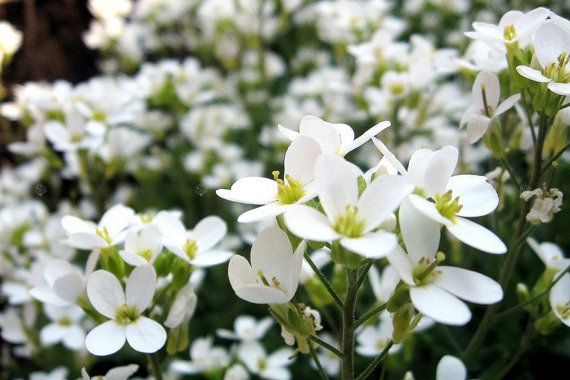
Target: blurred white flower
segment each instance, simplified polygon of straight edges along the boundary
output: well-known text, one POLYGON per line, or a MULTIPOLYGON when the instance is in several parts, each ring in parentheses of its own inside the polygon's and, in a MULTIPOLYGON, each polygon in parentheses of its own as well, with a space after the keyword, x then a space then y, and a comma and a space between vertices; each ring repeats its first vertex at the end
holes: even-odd
POLYGON ((125 236, 124 249, 119 251, 119 253, 123 260, 129 264, 135 266, 144 265, 148 263, 152 264, 162 249, 162 238, 160 230, 155 225, 148 225, 143 227, 139 232, 131 231, 125 236))
POLYGON ((170 371, 181 374, 198 374, 225 368, 230 364, 230 357, 227 351, 222 347, 213 346, 211 336, 195 339, 190 348, 190 361, 180 360, 173 360, 170 366, 170 371))
POLYGON ((290 371, 286 367, 294 362, 290 358, 293 354, 293 350, 288 348, 282 348, 268 355, 262 345, 254 340, 240 344, 238 351, 238 356, 252 373, 258 375, 261 379, 280 380, 289 380, 291 377, 290 371))
POLYGON ((193 284, 189 283, 180 289, 170 309, 166 319, 163 324, 170 328, 175 328, 189 321, 195 311, 197 302, 197 297, 195 293, 193 284))
POLYGON ((135 364, 132 364, 124 366, 116 367, 109 370, 106 374, 102 376, 98 376, 90 377, 84 367, 81 370, 82 380, 126 380, 138 370, 139 366, 135 364))
POLYGON ((255 317, 248 315, 238 315, 234 321, 234 332, 226 329, 218 329, 216 333, 219 337, 227 339, 242 341, 244 342, 249 341, 257 341, 262 339, 270 328, 274 325, 274 320, 270 317, 263 318, 258 321, 255 317))
POLYGON ((563 323, 570 328, 570 274, 566 273, 552 288, 550 291, 549 300, 552 309, 554 313, 560 320, 563 323))
MULTIPOLYGON (((367 357, 376 357, 383 351, 391 340, 393 335, 393 326, 389 311, 383 311, 380 315, 377 324, 373 326, 364 326, 357 334, 357 343, 356 352, 360 355, 367 357)), ((390 348, 389 353, 392 354, 396 352, 402 347, 399 343, 398 345, 394 345, 390 348)))
POLYGON ((64 307, 45 304, 44 311, 51 322, 42 328, 40 332, 40 338, 43 345, 50 346, 62 342, 64 346, 73 351, 79 350, 84 347, 85 337, 85 332, 80 323, 85 314, 82 309, 74 305, 64 307))
POLYGON ((436 371, 436 380, 463 380, 467 379, 467 369, 462 361, 458 357, 447 355, 442 357, 438 364, 436 371))
POLYGON ((11 58, 21 45, 23 37, 23 34, 6 21, 2 20, 0 23, 0 74, 2 70, 2 65, 11 58))

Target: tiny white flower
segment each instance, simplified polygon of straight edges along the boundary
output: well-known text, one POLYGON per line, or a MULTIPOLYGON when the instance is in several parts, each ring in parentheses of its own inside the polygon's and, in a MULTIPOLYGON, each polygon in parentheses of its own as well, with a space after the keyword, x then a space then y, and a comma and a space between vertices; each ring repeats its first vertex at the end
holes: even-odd
POLYGON ((235 364, 228 368, 224 374, 223 380, 249 380, 250 376, 246 369, 241 365, 239 364, 235 364))
POLYGON ((472 90, 472 99, 474 103, 464 112, 460 122, 460 126, 467 125, 468 137, 469 143, 474 143, 480 139, 485 133, 491 124, 494 118, 500 115, 513 107, 520 98, 520 94, 513 95, 499 104, 500 94, 500 84, 497 76, 489 71, 481 71, 476 78, 472 90))
POLYGON ((170 370, 176 373, 185 374, 198 374, 225 368, 230 364, 230 357, 227 351, 222 347, 213 346, 211 337, 197 338, 192 344, 190 348, 190 361, 180 360, 174 360, 170 366, 170 370))
POLYGON ((302 241, 294 252, 287 236, 282 230, 276 227, 269 227, 262 231, 254 242, 251 251, 251 264, 242 256, 236 255, 229 261, 228 274, 230 283, 237 296, 249 302, 260 304, 283 304, 289 302, 297 291, 303 255, 306 247, 306 242, 302 241))
POLYGON ((321 147, 323 153, 336 154, 344 156, 368 141, 373 137, 390 126, 390 122, 386 121, 382 122, 371 128, 355 140, 354 136, 354 132, 352 128, 345 124, 327 122, 317 117, 308 115, 302 118, 299 128, 299 132, 293 131, 278 124, 279 130, 288 138, 293 141, 298 137, 302 135, 309 136, 315 139, 321 147))
POLYGON ((255 317, 248 315, 239 315, 234 321, 234 332, 226 329, 218 329, 217 334, 219 337, 227 339, 243 341, 257 341, 263 338, 269 329, 275 324, 271 317, 267 317, 263 318, 258 321, 255 317))
POLYGON ((83 220, 75 216, 68 215, 63 217, 61 221, 63 227, 66 231, 69 237, 63 243, 79 249, 85 249, 104 248, 121 243, 124 239, 128 228, 133 221, 134 211, 124 205, 118 204, 106 211, 97 225, 92 222, 83 220))
POLYGON ((84 289, 84 281, 83 276, 80 271, 68 262, 60 259, 55 259, 47 262, 45 266, 43 274, 45 279, 45 283, 36 286, 30 289, 30 294, 35 298, 42 302, 58 306, 67 306, 76 302, 77 298, 84 289))
POLYGON ((284 218, 287 226, 292 233, 305 239, 323 242, 340 240, 340 244, 345 248, 365 257, 374 258, 382 257, 397 244, 396 236, 392 233, 384 231, 375 231, 380 225, 399 205, 402 200, 410 194, 413 189, 412 183, 402 176, 381 176, 374 180, 364 191, 359 198, 357 178, 363 174, 358 168, 337 155, 323 154, 317 161, 315 169, 315 184, 320 201, 326 215, 311 207, 299 205, 293 206, 285 213, 284 218))
POLYGON ((124 261, 131 265, 136 266, 147 264, 152 264, 162 249, 161 234, 159 228, 153 225, 147 225, 137 232, 133 231, 129 232, 126 236, 124 244, 124 249, 118 252, 124 261))
POLYGON ((526 220, 533 224, 546 223, 550 222, 553 218, 554 214, 559 212, 561 209, 563 194, 556 188, 549 189, 536 189, 532 191, 523 191, 520 196, 523 200, 527 201, 536 196, 531 209, 526 216, 526 220))
POLYGON ((170 328, 175 328, 189 321, 196 309, 197 297, 194 291, 194 287, 191 282, 180 289, 170 309, 166 319, 163 324, 170 328))
POLYGON ((85 314, 82 309, 77 306, 73 305, 65 307, 47 304, 43 306, 45 313, 51 321, 48 325, 44 326, 40 332, 40 337, 42 344, 49 346, 57 343, 62 342, 64 346, 74 351, 78 350, 84 346, 85 338, 85 332, 79 323, 85 314))
POLYGON ((124 366, 116 367, 111 369, 103 376, 98 376, 90 377, 85 368, 83 367, 81 371, 82 376, 82 380, 126 380, 138 370, 139 366, 135 364, 131 364, 124 366))
POLYGON ((418 311, 440 323, 451 325, 465 325, 471 318, 471 313, 469 309, 461 299, 478 304, 492 304, 502 300, 503 292, 499 284, 490 278, 474 271, 448 266, 438 266, 435 257, 435 252, 427 252, 419 258, 409 255, 399 246, 388 254, 388 259, 398 272, 403 282, 409 286, 411 301, 418 311))
POLYGON ((226 224, 219 216, 209 216, 203 219, 197 224, 193 230, 187 230, 180 220, 171 214, 162 214, 158 226, 162 233, 164 246, 177 255, 195 267, 207 267, 220 264, 227 261, 234 253, 223 249, 216 248, 226 234, 227 230, 226 224))
POLYGON ((153 267, 149 265, 142 265, 134 269, 126 282, 126 288, 124 292, 119 280, 112 273, 102 270, 98 270, 89 276, 87 284, 87 292, 90 302, 98 312, 110 319, 90 331, 86 338, 86 347, 92 354, 100 356, 109 355, 118 351, 127 341, 131 347, 137 351, 145 353, 153 353, 160 349, 166 341, 166 333, 163 327, 155 321, 142 315, 151 303, 156 287, 156 274, 153 267))
MULTIPOLYGON (((357 343, 356 352, 360 355, 367 357, 376 357, 383 351, 391 340, 393 335, 393 326, 389 312, 383 311, 380 315, 379 320, 375 326, 366 326, 359 331, 357 337, 357 343)), ((388 353, 396 353, 402 346, 398 344, 391 347, 388 353)))
POLYGON ((438 364, 436 371, 436 380, 467 380, 467 369, 462 361, 458 357, 447 355, 442 357, 438 364))
POLYGON ((238 217, 238 222, 249 223, 280 215, 292 205, 304 203, 316 196, 313 186, 315 160, 322 154, 322 150, 318 143, 310 136, 300 136, 293 141, 286 152, 284 163, 284 180, 278 178, 279 172, 274 172, 274 180, 260 177, 246 177, 238 180, 232 185, 230 190, 224 189, 217 189, 216 194, 222 198, 231 201, 261 206, 244 213, 238 217))
POLYGON ((290 372, 286 367, 294 362, 290 358, 293 354, 293 350, 288 348, 283 348, 276 351, 268 356, 263 346, 259 342, 253 341, 244 343, 240 344, 238 351, 238 355, 249 370, 263 379, 280 380, 287 380, 291 378, 290 372))

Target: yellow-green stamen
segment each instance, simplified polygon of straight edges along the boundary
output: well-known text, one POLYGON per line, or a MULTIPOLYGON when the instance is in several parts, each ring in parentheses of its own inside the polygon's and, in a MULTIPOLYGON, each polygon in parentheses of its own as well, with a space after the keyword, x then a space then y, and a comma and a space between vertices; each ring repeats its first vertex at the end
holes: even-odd
POLYGON ((428 259, 424 257, 414 266, 413 273, 413 277, 415 282, 417 286, 422 286, 431 283, 437 279, 442 272, 436 269, 439 262, 435 259, 428 259))
POLYGON ((111 244, 112 243, 112 239, 106 227, 103 227, 103 229, 97 229, 96 232, 97 236, 101 237, 107 244, 111 244))
POLYGON ((129 306, 124 304, 116 311, 115 319, 118 323, 123 325, 127 325, 132 323, 138 319, 139 315, 137 308, 133 306, 129 306))
POLYGON ((292 178, 289 174, 285 174, 285 181, 279 178, 280 171, 273 171, 274 180, 277 182, 278 186, 277 199, 281 205, 294 204, 298 202, 306 193, 302 183, 292 178))
POLYGON ((196 255, 198 248, 197 243, 196 241, 191 239, 187 239, 182 248, 189 260, 193 260, 196 256, 196 255))
POLYGON ((570 301, 565 304, 560 304, 556 305, 556 309, 563 319, 567 319, 570 318, 570 301))
POLYGON ((444 195, 436 194, 434 198, 436 204, 436 208, 440 214, 453 222, 457 221, 456 220, 455 215, 461 210, 463 206, 459 202, 459 197, 453 198, 452 191, 448 190, 444 195))
POLYGON ((354 238, 362 235, 365 228, 365 222, 358 218, 358 207, 354 206, 347 205, 343 214, 339 215, 334 225, 334 230, 340 234, 345 236, 354 238))

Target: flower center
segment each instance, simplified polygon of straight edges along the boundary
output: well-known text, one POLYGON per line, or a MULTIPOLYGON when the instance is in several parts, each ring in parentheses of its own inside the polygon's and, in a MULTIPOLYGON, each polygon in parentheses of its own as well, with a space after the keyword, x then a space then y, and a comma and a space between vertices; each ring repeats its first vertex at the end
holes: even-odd
POLYGON ((278 178, 280 173, 279 171, 273 171, 274 180, 277 182, 278 186, 277 199, 281 205, 285 205, 290 204, 294 204, 304 196, 306 192, 301 182, 294 179, 288 174, 284 174, 285 181, 278 178))
POLYGON ((152 255, 152 251, 150 250, 147 250, 143 251, 137 252, 138 255, 143 258, 147 261, 149 261, 151 259, 152 255))
POLYGON ((567 69, 567 66, 570 61, 570 54, 567 52, 563 52, 559 54, 556 60, 547 66, 543 70, 543 75, 552 80, 558 83, 570 83, 570 73, 567 69))
POLYGON ((153 214, 155 213, 139 213, 138 216, 142 224, 150 224, 153 219, 155 215, 153 214))
POLYGON ((138 319, 139 315, 138 311, 136 307, 124 304, 116 311, 115 319, 118 323, 123 325, 127 325, 132 323, 138 319))
POLYGON ((339 215, 334 225, 334 230, 340 234, 349 237, 353 238, 361 236, 364 231, 365 227, 364 221, 358 218, 358 207, 356 206, 347 205, 345 208, 344 214, 339 215))
POLYGON ((57 321, 58 325, 65 327, 71 326, 72 322, 70 318, 66 316, 64 316, 57 321))
POLYGON ((456 220, 455 215, 461 210, 463 206, 459 202, 459 196, 453 199, 452 191, 448 190, 444 195, 436 194, 434 198, 436 206, 436 208, 440 214, 453 222, 457 221, 456 220))
POLYGON ((503 36, 505 39, 506 40, 511 41, 517 36, 517 32, 515 26, 513 25, 507 25, 506 27, 505 25, 503 36))
POLYGON ((275 277, 272 277, 271 282, 271 283, 268 281, 264 275, 262 269, 258 270, 257 274, 263 284, 266 286, 278 289, 278 290, 282 290, 280 284, 279 280, 275 277))
POLYGON ((198 248, 197 243, 195 240, 191 239, 187 239, 182 248, 189 260, 193 260, 196 256, 196 255, 198 248))
POLYGON ((262 358, 258 359, 258 366, 260 371, 265 371, 263 370, 267 369, 268 364, 266 359, 265 358, 262 358))
POLYGON ((570 318, 570 301, 565 304, 557 304, 556 307, 557 310, 560 314, 563 319, 567 319, 570 318))
POLYGON ((419 261, 414 267, 412 272, 414 280, 417 286, 423 286, 433 282, 440 276, 441 272, 442 271, 436 270, 438 262, 436 259, 430 259, 422 257, 419 261))
POLYGON ((107 244, 111 244, 112 243, 112 239, 106 227, 101 228, 103 229, 97 229, 96 232, 97 236, 101 237, 102 239, 106 241, 107 244))

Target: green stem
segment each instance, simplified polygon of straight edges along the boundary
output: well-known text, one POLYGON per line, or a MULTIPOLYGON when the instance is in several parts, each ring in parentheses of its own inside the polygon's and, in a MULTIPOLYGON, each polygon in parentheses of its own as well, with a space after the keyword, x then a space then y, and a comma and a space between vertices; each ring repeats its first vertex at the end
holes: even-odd
POLYGON ((314 263, 308 253, 305 253, 304 256, 316 275, 323 284, 335 302, 337 306, 341 309, 343 309, 343 302, 337 293, 329 282, 323 274, 314 263))
POLYGON ((356 380, 363 380, 367 378, 383 360, 392 346, 393 346, 393 341, 390 340, 384 349, 369 365, 357 378, 356 380))
POLYGON ((317 356, 314 348, 311 343, 309 346, 310 353, 316 365, 322 380, 328 380, 328 377, 319 360, 317 356))
POLYGON ((155 353, 151 354, 147 354, 147 358, 152 372, 156 380, 162 380, 162 373, 160 369, 160 365, 158 361, 157 355, 158 354, 155 353))
POLYGON ((357 284, 356 271, 346 268, 347 278, 346 298, 344 303, 343 316, 342 341, 342 348, 343 356, 341 374, 341 380, 354 380, 354 332, 355 310, 358 287, 357 284))
POLYGON ((500 161, 509 174, 515 185, 518 189, 521 189, 521 186, 518 180, 517 179, 515 174, 507 160, 503 157, 500 158, 500 161))
POLYGON ((386 304, 384 304, 377 307, 376 307, 365 314, 354 322, 353 327, 355 329, 365 322, 379 313, 386 309, 386 304))
POLYGON ((338 357, 342 359, 343 355, 344 354, 333 346, 314 335, 309 335, 309 340, 313 341, 337 356, 338 357))
POLYGON ((361 267, 358 279, 357 281, 358 287, 359 288, 361 287, 363 283, 366 278, 368 273, 374 262, 374 260, 370 260, 362 267, 361 267))
POLYGON ((570 143, 567 143, 564 147, 557 152, 543 167, 542 170, 544 173, 553 163, 555 161, 569 148, 570 148, 570 143))

